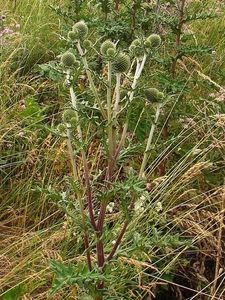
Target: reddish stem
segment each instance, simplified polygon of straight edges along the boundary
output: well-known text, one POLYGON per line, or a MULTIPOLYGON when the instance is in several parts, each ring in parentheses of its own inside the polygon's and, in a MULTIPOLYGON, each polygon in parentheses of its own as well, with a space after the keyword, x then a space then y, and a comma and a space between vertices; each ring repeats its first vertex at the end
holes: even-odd
POLYGON ((90 184, 89 173, 86 158, 84 154, 82 154, 83 158, 83 162, 84 172, 85 181, 87 189, 86 194, 87 194, 88 206, 90 218, 90 221, 95 231, 97 231, 97 227, 95 222, 94 215, 93 205, 92 196, 91 186, 90 184))
POLYGON ((90 256, 89 244, 88 235, 86 231, 84 234, 84 243, 85 249, 87 252, 87 260, 89 271, 93 270, 92 269, 91 254, 90 256))
POLYGON ((126 220, 118 237, 117 238, 117 239, 111 251, 106 260, 109 261, 112 259, 116 251, 119 246, 126 231, 127 227, 129 223, 128 220, 126 220))

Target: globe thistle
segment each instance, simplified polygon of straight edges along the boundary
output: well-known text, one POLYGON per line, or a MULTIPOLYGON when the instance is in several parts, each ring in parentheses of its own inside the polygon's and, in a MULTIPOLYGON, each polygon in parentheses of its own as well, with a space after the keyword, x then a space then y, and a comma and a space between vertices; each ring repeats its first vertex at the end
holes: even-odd
POLYGON ((106 53, 109 58, 113 58, 116 54, 116 49, 112 48, 109 48, 106 53))
POLYGON ((107 51, 110 49, 114 49, 115 51, 116 47, 115 44, 111 41, 109 40, 107 40, 103 42, 100 48, 100 50, 101 54, 105 56, 107 55, 107 51))
POLYGON ((89 50, 92 46, 92 42, 89 40, 87 39, 83 41, 83 45, 85 49, 89 50))
POLYGON ((64 111, 62 118, 64 123, 71 124, 71 120, 74 118, 76 118, 76 114, 75 114, 74 110, 70 109, 68 109, 64 111))
POLYGON ((76 59, 73 53, 69 52, 64 53, 61 57, 61 63, 66 67, 71 67, 75 65, 76 63, 76 59))
POLYGON ((142 41, 139 39, 135 39, 131 44, 129 48, 130 51, 132 55, 134 55, 136 57, 140 57, 144 55, 144 49, 142 41))
POLYGON ((57 126, 57 130, 59 134, 59 135, 64 136, 66 136, 66 128, 64 124, 60 124, 57 126))
POLYGON ((161 37, 159 35, 155 34, 151 34, 147 39, 147 40, 150 44, 150 47, 158 47, 161 43, 161 37))
POLYGON ((114 62, 113 63, 113 70, 117 73, 123 73, 127 71, 128 71, 130 64, 130 59, 128 55, 124 53, 119 53, 115 58, 114 62))
POLYGON ((159 100, 163 100, 163 99, 165 96, 163 92, 158 92, 158 98, 159 100))
POLYGON ((69 39, 74 42, 75 41, 76 41, 78 37, 77 33, 73 31, 69 31, 68 36, 69 39))
POLYGON ((145 95, 147 99, 147 101, 155 103, 155 102, 159 102, 161 100, 160 97, 161 95, 158 94, 164 94, 160 92, 159 91, 157 88, 149 88, 145 90, 145 95))
POLYGON ((88 28, 87 24, 83 21, 78 21, 80 22, 75 23, 73 27, 73 30, 77 35, 79 39, 85 39, 87 37, 88 33, 88 28))
POLYGON ((150 40, 146 39, 144 43, 144 45, 146 48, 150 48, 151 47, 151 43, 150 40))

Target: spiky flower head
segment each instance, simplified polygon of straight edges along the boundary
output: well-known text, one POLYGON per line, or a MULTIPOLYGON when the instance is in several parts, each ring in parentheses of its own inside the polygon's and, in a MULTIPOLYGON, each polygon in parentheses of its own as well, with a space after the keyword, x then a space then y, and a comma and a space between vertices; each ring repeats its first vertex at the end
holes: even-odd
POLYGON ((163 100, 165 96, 163 92, 159 92, 158 94, 158 98, 160 101, 163 100))
POLYGON ((116 54, 116 49, 113 48, 109 48, 106 53, 109 58, 114 58, 116 54))
POLYGON ((139 39, 135 39, 131 44, 129 48, 130 51, 132 55, 134 55, 136 57, 140 57, 144 55, 144 47, 142 41, 139 39))
POLYGON ((62 136, 66 136, 66 128, 64 124, 59 124, 57 127, 57 129, 58 133, 62 136))
POLYGON ((76 114, 75 114, 74 110, 70 109, 68 109, 64 111, 62 118, 64 123, 69 124, 70 124, 72 119, 75 118, 76 118, 76 114))
POLYGON ((61 63, 66 67, 71 67, 76 65, 76 59, 73 53, 69 52, 64 53, 61 57, 61 63))
POLYGON ((107 55, 107 51, 110 49, 114 49, 115 51, 116 47, 115 44, 111 41, 109 40, 107 40, 103 42, 100 48, 100 50, 101 54, 105 56, 107 55))
POLYGON ((161 37, 157 34, 152 34, 147 38, 147 42, 148 40, 150 44, 150 47, 158 47, 161 43, 161 37))
POLYGON ((83 41, 83 45, 85 49, 89 50, 92 46, 92 42, 89 40, 87 39, 83 41))
POLYGON ((77 34, 78 38, 83 40, 84 39, 87 37, 88 33, 88 27, 86 23, 82 20, 83 21, 80 21, 74 24, 73 29, 73 31, 77 34))
POLYGON ((164 97, 164 94, 161 92, 156 88, 149 88, 145 90, 145 94, 147 101, 154 103, 160 102, 164 97))
POLYGON ((128 55, 124 53, 119 53, 115 58, 113 64, 113 70, 117 73, 123 73, 127 71, 128 71, 130 64, 130 59, 128 55))
POLYGON ((73 31, 69 31, 68 36, 69 39, 74 42, 75 41, 76 41, 78 37, 77 33, 73 31))
POLYGON ((151 43, 149 39, 146 39, 144 43, 144 46, 147 48, 151 48, 151 43))

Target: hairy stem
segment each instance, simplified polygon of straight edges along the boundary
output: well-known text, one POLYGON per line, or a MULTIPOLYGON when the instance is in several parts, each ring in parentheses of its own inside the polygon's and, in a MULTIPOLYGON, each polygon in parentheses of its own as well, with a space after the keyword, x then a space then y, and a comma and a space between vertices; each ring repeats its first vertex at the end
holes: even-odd
POLYGON ((108 62, 108 77, 107 96, 107 108, 108 126, 108 133, 109 149, 109 153, 108 170, 108 174, 109 180, 110 180, 112 176, 113 162, 113 151, 114 147, 113 142, 113 136, 112 117, 112 66, 111 62, 108 62))
POLYGON ((119 73, 117 74, 116 75, 116 80, 115 95, 115 101, 113 110, 114 114, 114 118, 115 118, 119 110, 120 93, 120 88, 121 74, 119 73))
MULTIPOLYGON (((84 176, 86 187, 86 191, 88 206, 89 211, 90 221, 95 231, 97 228, 94 217, 94 213, 92 195, 91 186, 89 177, 89 173, 87 161, 86 156, 84 149, 82 149, 81 152, 83 166, 84 172, 84 176)), ((79 116, 77 110, 76 96, 75 94, 72 86, 70 86, 70 94, 73 108, 75 109, 76 117, 78 125, 77 126, 77 131, 80 142, 83 144, 83 137, 81 127, 79 123, 79 116)))
POLYGON ((152 124, 148 139, 144 155, 140 170, 139 174, 139 178, 143 178, 145 175, 145 171, 146 165, 148 161, 149 157, 149 153, 152 143, 154 133, 156 126, 156 124, 158 120, 160 114, 161 104, 158 104, 156 110, 155 118, 153 123, 152 124))
POLYGON ((91 89, 96 99, 102 115, 106 120, 107 116, 100 99, 98 94, 97 89, 94 83, 94 81, 92 77, 92 75, 88 66, 88 63, 84 52, 80 45, 79 41, 77 44, 77 48, 82 60, 84 67, 85 68, 89 83, 91 89))
MULTIPOLYGON (((145 54, 141 62, 137 59, 136 69, 135 74, 133 80, 132 87, 131 85, 132 90, 129 94, 128 92, 129 101, 131 102, 133 99, 136 86, 137 86, 138 80, 140 77, 142 73, 146 60, 147 56, 145 54)), ((118 146, 115 152, 114 159, 116 160, 119 155, 120 152, 124 145, 128 128, 128 120, 124 123, 122 135, 118 146)))
MULTIPOLYGON (((77 191, 77 196, 79 203, 79 207, 80 209, 82 226, 84 233, 83 239, 84 241, 84 246, 86 251, 88 267, 91 272, 92 268, 92 265, 90 252, 89 247, 89 240, 87 228, 85 221, 85 215, 84 208, 80 191, 77 191)), ((69 128, 67 128, 67 140, 68 150, 70 157, 72 167, 73 171, 73 174, 75 181, 78 181, 78 177, 75 159, 74 157, 71 139, 71 133, 69 128)))

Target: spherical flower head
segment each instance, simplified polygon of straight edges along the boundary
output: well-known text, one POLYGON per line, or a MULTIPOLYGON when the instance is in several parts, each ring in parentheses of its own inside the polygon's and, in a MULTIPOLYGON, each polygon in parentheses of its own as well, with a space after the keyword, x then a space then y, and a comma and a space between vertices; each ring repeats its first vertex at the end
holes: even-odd
POLYGON ((159 101, 163 100, 165 96, 163 92, 158 92, 158 100, 161 100, 159 101))
POLYGON ((158 89, 156 88, 149 88, 145 90, 145 94, 147 101, 154 103, 155 103, 160 101, 160 95, 159 95, 160 93, 158 89))
POLYGON ((115 72, 116 73, 122 73, 127 72, 130 66, 130 59, 128 55, 124 53, 119 53, 115 58, 113 64, 113 69, 115 72))
POLYGON ((113 48, 109 48, 106 53, 109 58, 114 58, 116 54, 116 49, 113 48))
POLYGON ((161 43, 161 37, 157 34, 152 34, 147 38, 147 42, 148 40, 150 44, 150 47, 154 48, 159 46, 161 43))
POLYGON ((77 34, 78 38, 83 40, 84 39, 87 37, 88 33, 88 28, 87 24, 83 21, 78 21, 80 22, 75 23, 73 27, 73 31, 77 34))
POLYGON ((72 67, 76 65, 76 59, 73 53, 69 52, 67 52, 63 54, 61 58, 61 63, 62 63, 64 67, 72 67))
POLYGON ((70 109, 68 109, 64 111, 62 118, 64 123, 69 124, 71 124, 71 120, 73 120, 73 118, 76 118, 76 114, 75 114, 74 110, 70 109))
POLYGON ((85 49, 89 50, 92 46, 92 42, 89 40, 87 39, 83 41, 83 45, 85 49))
POLYGON ((69 39, 74 42, 75 41, 76 41, 78 37, 77 33, 73 31, 69 31, 68 36, 69 39))
POLYGON ((61 136, 65 136, 66 134, 66 128, 64 124, 60 124, 57 126, 57 130, 58 132, 61 136))
POLYGON ((144 43, 144 46, 147 48, 151 48, 151 44, 150 40, 146 39, 144 43))
POLYGON ((115 44, 111 41, 109 40, 107 40, 103 42, 100 48, 100 51, 103 56, 106 56, 107 55, 107 51, 110 49, 114 49, 115 51, 116 47, 115 44))
POLYGON ((142 57, 144 54, 144 47, 142 41, 139 39, 135 39, 131 44, 129 48, 130 51, 132 55, 134 55, 136 57, 142 57))

